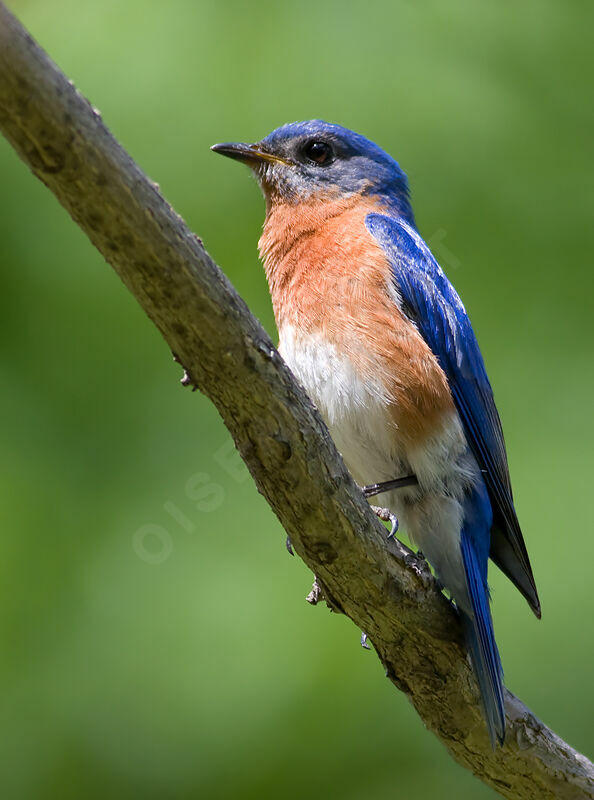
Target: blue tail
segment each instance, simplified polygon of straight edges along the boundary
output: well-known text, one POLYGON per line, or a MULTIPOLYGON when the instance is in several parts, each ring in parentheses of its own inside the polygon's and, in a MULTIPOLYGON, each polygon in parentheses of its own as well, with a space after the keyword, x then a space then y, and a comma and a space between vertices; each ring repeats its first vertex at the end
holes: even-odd
POLYGON ((461 547, 470 608, 460 608, 465 627, 467 640, 475 673, 478 681, 487 725, 492 747, 496 748, 496 743, 503 744, 505 736, 505 721, 503 687, 503 673, 499 655, 495 640, 489 604, 489 593, 487 583, 487 566, 489 547, 489 524, 485 530, 485 514, 477 513, 478 509, 485 510, 484 501, 489 502, 480 489, 471 494, 467 501, 467 510, 471 513, 465 516, 465 523, 461 537, 461 547))

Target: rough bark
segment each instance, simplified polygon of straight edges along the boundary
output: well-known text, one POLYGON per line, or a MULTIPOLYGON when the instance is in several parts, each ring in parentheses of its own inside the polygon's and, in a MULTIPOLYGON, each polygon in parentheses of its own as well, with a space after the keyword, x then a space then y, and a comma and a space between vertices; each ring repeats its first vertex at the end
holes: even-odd
POLYGON ((594 766, 548 729, 511 692, 506 694, 507 737, 504 747, 491 751, 479 706, 477 688, 465 654, 457 614, 437 587, 426 564, 397 542, 386 541, 386 533, 346 470, 321 419, 274 348, 272 342, 194 235, 105 127, 99 114, 81 95, 0 2, 0 129, 32 172, 43 181, 121 277, 201 390, 215 403, 255 481, 290 536, 294 549, 314 572, 330 606, 350 617, 369 637, 391 681, 410 698, 427 727, 441 739, 454 758, 505 797, 539 800, 594 798, 594 766))

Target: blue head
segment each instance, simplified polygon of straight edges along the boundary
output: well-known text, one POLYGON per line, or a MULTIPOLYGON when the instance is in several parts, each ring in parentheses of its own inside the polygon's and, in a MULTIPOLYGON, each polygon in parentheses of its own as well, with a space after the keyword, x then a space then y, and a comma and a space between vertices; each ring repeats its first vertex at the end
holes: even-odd
POLYGON ((267 198, 291 203, 306 202, 316 196, 330 196, 354 194, 375 195, 391 210, 399 214, 414 225, 413 213, 410 204, 407 178, 396 161, 370 140, 346 128, 318 120, 285 124, 259 142, 251 145, 236 143, 214 145, 212 150, 247 163, 251 167, 259 181, 267 198))

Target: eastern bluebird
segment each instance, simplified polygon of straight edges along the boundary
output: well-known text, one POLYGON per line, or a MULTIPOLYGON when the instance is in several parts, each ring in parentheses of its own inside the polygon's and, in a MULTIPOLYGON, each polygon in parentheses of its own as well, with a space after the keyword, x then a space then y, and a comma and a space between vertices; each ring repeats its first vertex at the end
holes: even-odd
POLYGON ((266 216, 259 247, 268 280, 280 339, 279 350, 320 411, 351 473, 361 486, 407 476, 400 487, 384 494, 386 506, 399 518, 413 543, 421 549, 457 606, 464 625, 492 746, 505 740, 505 721, 502 670, 490 613, 487 568, 489 556, 522 593, 538 618, 540 605, 531 567, 514 507, 502 429, 481 353, 464 305, 416 229, 406 177, 397 162, 368 139, 338 125, 312 121, 281 126, 257 144, 228 143, 212 146, 214 151, 246 163, 258 179, 266 200, 266 216))

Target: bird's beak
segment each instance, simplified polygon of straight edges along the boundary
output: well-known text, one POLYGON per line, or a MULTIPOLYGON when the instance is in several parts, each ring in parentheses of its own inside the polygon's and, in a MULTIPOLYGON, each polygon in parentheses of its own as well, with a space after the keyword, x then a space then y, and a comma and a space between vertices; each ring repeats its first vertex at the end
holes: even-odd
POLYGON ((278 156, 265 151, 257 144, 233 143, 223 143, 212 145, 211 150, 222 155, 241 161, 253 167, 262 162, 289 164, 289 162, 278 156))

